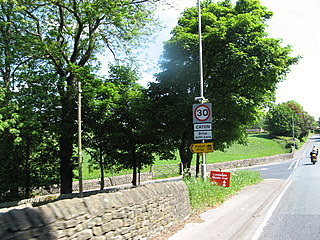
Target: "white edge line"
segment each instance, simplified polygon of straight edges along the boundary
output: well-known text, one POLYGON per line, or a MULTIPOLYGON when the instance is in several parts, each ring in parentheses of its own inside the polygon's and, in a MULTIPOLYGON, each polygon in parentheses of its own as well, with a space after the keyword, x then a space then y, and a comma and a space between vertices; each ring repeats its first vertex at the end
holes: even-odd
POLYGON ((258 240, 258 239, 262 233, 262 232, 264 228, 267 224, 267 223, 271 217, 276 208, 280 202, 283 196, 289 187, 291 185, 292 181, 289 181, 288 183, 281 193, 277 198, 271 207, 268 211, 263 221, 260 225, 259 227, 251 239, 252 240, 258 240))

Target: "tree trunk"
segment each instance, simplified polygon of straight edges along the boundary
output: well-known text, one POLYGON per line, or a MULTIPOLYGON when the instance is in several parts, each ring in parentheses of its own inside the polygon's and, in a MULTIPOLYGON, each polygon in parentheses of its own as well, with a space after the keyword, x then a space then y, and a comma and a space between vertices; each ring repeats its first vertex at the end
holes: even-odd
POLYGON ((31 140, 27 132, 26 134, 25 159, 26 163, 25 161, 25 198, 29 198, 30 197, 31 189, 30 184, 31 186, 30 179, 30 166, 31 144, 31 140))
POLYGON ((62 133, 62 135, 60 138, 60 175, 61 185, 60 192, 61 194, 65 194, 72 193, 72 184, 73 172, 72 159, 71 161, 73 149, 72 148, 72 138, 65 133, 62 133))
POLYGON ((76 117, 75 106, 76 102, 75 101, 75 84, 76 80, 74 76, 70 76, 67 80, 67 89, 65 93, 64 97, 62 97, 62 111, 60 131, 60 143, 59 141, 60 149, 60 171, 61 189, 60 187, 61 194, 65 194, 72 193, 72 186, 73 170, 74 166, 72 162, 74 136, 76 132, 76 128, 75 121, 76 117))
POLYGON ((132 184, 133 186, 137 186, 137 161, 135 152, 133 149, 131 156, 132 154, 132 161, 133 175, 132 184))
POLYGON ((192 156, 192 154, 187 143, 184 141, 181 142, 179 149, 179 153, 181 161, 181 162, 183 166, 184 171, 189 171, 191 166, 192 156))
POLYGON ((103 190, 105 186, 104 175, 104 170, 103 157, 101 149, 101 148, 100 146, 99 155, 99 159, 100 171, 101 175, 100 184, 100 189, 103 190))

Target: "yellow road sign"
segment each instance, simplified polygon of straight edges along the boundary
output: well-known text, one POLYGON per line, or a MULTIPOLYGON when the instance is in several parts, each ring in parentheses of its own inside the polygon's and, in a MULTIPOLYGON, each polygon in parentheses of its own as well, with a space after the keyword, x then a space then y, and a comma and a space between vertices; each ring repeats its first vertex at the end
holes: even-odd
POLYGON ((199 143, 195 144, 191 144, 190 149, 191 152, 194 153, 204 153, 213 152, 213 143, 199 143))

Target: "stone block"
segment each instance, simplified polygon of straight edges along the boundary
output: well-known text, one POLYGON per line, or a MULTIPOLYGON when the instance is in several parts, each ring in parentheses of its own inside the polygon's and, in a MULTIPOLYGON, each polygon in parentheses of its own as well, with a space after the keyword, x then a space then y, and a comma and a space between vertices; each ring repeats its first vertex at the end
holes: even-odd
POLYGON ((94 237, 95 236, 101 236, 103 233, 102 227, 93 227, 92 229, 94 237))
POLYGON ((121 219, 115 219, 111 221, 109 222, 111 223, 109 223, 112 230, 121 229, 119 228, 123 227, 123 220, 121 219))
POLYGON ((48 225, 52 223, 56 220, 55 217, 54 213, 52 212, 51 208, 48 207, 48 205, 45 205, 38 207, 37 210, 41 217, 45 225, 48 225))
POLYGON ((112 220, 113 216, 111 213, 107 213, 103 215, 102 218, 103 223, 106 223, 112 220))
POLYGON ((53 202, 55 203, 49 203, 48 206, 50 208, 56 219, 63 219, 64 217, 64 216, 59 207, 57 204, 57 202, 53 202))
POLYGON ((134 221, 135 220, 128 218, 124 218, 126 219, 123 219, 124 224, 122 224, 126 227, 130 227, 129 226, 133 225, 134 221))
POLYGON ((64 221, 58 221, 54 222, 54 223, 50 225, 53 229, 62 230, 60 229, 65 229, 64 221))
POLYGON ((94 219, 95 225, 96 226, 100 226, 104 223, 101 217, 98 217, 94 219))
POLYGON ((104 236, 95 236, 90 239, 91 240, 106 240, 106 237, 104 236))
POLYGON ((107 240, 111 240, 114 239, 115 235, 115 232, 113 231, 109 231, 109 232, 105 234, 105 236, 107 240))
POLYGON ((68 220, 64 222, 64 226, 66 229, 71 228, 73 228, 77 226, 80 222, 79 220, 75 220, 71 219, 72 220, 68 220))
POLYGON ((79 240, 84 240, 91 239, 93 237, 93 233, 91 229, 87 229, 85 230, 84 230, 80 232, 75 235, 75 238, 79 240))
POLYGON ((82 215, 86 214, 86 207, 83 201, 83 199, 76 198, 71 200, 73 201, 68 206, 69 211, 72 218, 75 218, 82 215))
POLYGON ((41 227, 45 226, 45 223, 42 216, 37 208, 26 208, 26 214, 28 218, 31 222, 33 227, 37 228, 41 228, 41 227))
POLYGON ((31 222, 26 214, 26 211, 23 209, 14 209, 10 211, 9 212, 10 218, 13 222, 10 224, 15 224, 15 225, 18 230, 27 230, 32 228, 32 222, 31 222))
MULTIPOLYGON (((67 232, 67 236, 69 237, 73 236, 79 232, 74 228, 70 228, 65 230, 67 232)), ((85 228, 83 231, 86 230, 85 228)))
POLYGON ((91 216, 101 216, 103 215, 105 210, 101 201, 100 202, 100 197, 96 195, 92 196, 84 198, 84 203, 91 216))
POLYGON ((109 232, 113 229, 111 229, 111 225, 109 223, 105 223, 107 224, 104 224, 101 226, 102 230, 103 235, 104 234, 109 232))
POLYGON ((60 211, 63 216, 63 218, 67 220, 72 219, 73 216, 72 215, 69 209, 70 209, 70 207, 73 203, 73 199, 67 199, 65 200, 61 200, 57 202, 57 207, 58 207, 60 211))

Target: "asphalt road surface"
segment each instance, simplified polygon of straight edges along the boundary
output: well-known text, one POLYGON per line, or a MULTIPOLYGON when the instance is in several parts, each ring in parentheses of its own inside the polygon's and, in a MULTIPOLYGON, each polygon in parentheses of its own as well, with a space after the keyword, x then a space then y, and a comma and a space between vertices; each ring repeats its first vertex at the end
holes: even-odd
POLYGON ((217 208, 211 209, 200 215, 202 222, 186 224, 181 230, 169 238, 169 240, 251 240, 279 240, 320 239, 320 162, 314 165, 310 162, 309 153, 314 145, 320 148, 320 135, 315 135, 301 149, 294 154, 294 158, 283 162, 260 166, 251 167, 251 170, 259 171, 265 180, 257 185, 250 186, 245 188, 235 196, 217 208))
POLYGON ((314 145, 320 148, 320 136, 315 134, 306 144, 305 149, 298 158, 290 161, 279 164, 254 168, 262 173, 263 178, 276 178, 287 179, 287 185, 270 209, 263 222, 257 230, 252 240, 293 240, 306 239, 311 240, 316 239, 320 239, 320 163, 313 165, 310 161, 309 153, 314 145))

